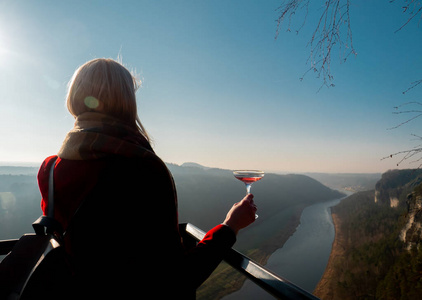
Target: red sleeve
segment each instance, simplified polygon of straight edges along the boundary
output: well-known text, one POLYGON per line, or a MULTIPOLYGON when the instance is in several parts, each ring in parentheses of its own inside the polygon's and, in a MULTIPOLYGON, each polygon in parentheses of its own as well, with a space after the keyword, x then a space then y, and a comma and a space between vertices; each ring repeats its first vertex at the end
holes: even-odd
POLYGON ((48 194, 49 172, 52 164, 58 156, 51 156, 47 158, 46 158, 42 164, 38 172, 37 178, 40 191, 42 197, 41 202, 41 209, 43 213, 43 215, 46 215, 48 202, 48 194))
POLYGON ((186 271, 184 275, 188 279, 184 282, 188 282, 191 284, 191 288, 196 289, 207 279, 223 259, 228 250, 230 250, 233 245, 236 241, 236 236, 232 229, 224 225, 218 225, 209 231, 208 231, 202 240, 198 244, 196 247, 188 251, 185 258, 185 265, 186 271))
POLYGON ((213 243, 218 243, 218 246, 228 247, 228 248, 232 247, 236 240, 236 236, 232 229, 225 225, 221 224, 215 227, 206 233, 206 234, 203 239, 199 242, 197 247, 200 247, 204 245, 209 245, 213 243))

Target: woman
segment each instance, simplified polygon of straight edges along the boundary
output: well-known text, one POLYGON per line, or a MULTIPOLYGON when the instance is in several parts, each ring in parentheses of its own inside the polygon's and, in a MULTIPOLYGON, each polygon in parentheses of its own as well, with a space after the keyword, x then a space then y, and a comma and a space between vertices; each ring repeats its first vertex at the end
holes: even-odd
POLYGON ((256 208, 251 194, 234 205, 228 213, 224 222, 210 230, 194 249, 185 249, 178 230, 177 197, 172 177, 165 165, 155 154, 150 145, 148 136, 137 115, 136 98, 137 81, 124 66, 111 59, 94 59, 77 69, 69 84, 67 107, 76 120, 74 128, 68 133, 57 156, 48 157, 43 163, 37 176, 42 197, 41 206, 45 215, 48 208, 48 175, 54 161, 58 157, 54 167, 55 189, 55 216, 65 230, 65 245, 74 269, 72 289, 66 293, 74 298, 125 297, 137 298, 143 295, 156 299, 166 299, 170 298, 195 299, 195 290, 211 273, 234 243, 237 232, 254 221, 256 208))

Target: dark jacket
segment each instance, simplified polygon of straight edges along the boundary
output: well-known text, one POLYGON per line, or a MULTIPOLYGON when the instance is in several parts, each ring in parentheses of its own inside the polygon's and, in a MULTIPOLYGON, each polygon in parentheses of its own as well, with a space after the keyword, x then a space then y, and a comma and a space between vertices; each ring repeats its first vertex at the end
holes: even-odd
MULTIPOLYGON (((235 243, 235 234, 231 229, 223 225, 219 225, 209 231, 203 240, 193 249, 185 249, 178 230, 177 199, 172 177, 164 163, 155 155, 145 158, 127 158, 115 155, 108 158, 93 160, 72 160, 58 159, 54 172, 55 184, 55 218, 62 223, 66 231, 65 243, 74 271, 74 279, 69 294, 76 298, 122 298, 126 297, 148 299, 194 299, 196 289, 211 273, 220 262, 225 253, 235 243), (81 206, 73 219, 75 211, 81 206)), ((46 214, 48 203, 48 176, 50 168, 56 156, 51 156, 44 161, 38 173, 38 180, 42 198, 42 210, 46 214)))

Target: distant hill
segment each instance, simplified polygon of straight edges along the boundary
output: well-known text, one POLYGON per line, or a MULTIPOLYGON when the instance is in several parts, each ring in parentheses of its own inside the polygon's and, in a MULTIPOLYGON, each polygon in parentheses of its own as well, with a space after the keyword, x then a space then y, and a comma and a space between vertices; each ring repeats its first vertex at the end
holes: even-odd
MULTIPOLYGON (((245 185, 234 177, 231 170, 207 168, 190 164, 180 166, 168 164, 175 180, 179 201, 179 217, 181 222, 191 222, 206 230, 223 221, 226 213, 234 203, 240 201, 246 194, 245 185)), ((262 180, 252 185, 252 189, 258 209, 259 218, 257 224, 272 217, 284 209, 299 206, 303 207, 321 201, 341 197, 342 194, 323 185, 314 179, 304 175, 286 175, 266 174, 262 180)))
POLYGON ((0 175, 36 175, 38 172, 39 167, 35 167, 15 166, 1 166, 0 164, 0 175))
POLYGON ((381 173, 305 173, 303 174, 315 179, 325 185, 333 189, 344 190, 355 192, 370 190, 374 189, 375 185, 381 178, 381 173))
POLYGON ((186 162, 182 164, 181 167, 189 167, 198 168, 206 170, 206 169, 210 169, 211 168, 207 167, 201 165, 197 163, 191 162, 186 162))

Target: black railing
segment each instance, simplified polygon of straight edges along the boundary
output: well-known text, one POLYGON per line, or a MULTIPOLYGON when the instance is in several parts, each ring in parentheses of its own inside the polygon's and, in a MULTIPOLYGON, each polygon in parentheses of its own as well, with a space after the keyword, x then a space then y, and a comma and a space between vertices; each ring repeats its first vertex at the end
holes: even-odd
MULTIPOLYGON (((313 295, 267 269, 234 249, 232 248, 224 259, 228 264, 237 270, 274 297, 278 299, 307 299, 318 300, 318 298, 313 295)), ((186 243, 195 243, 201 240, 205 236, 205 232, 190 223, 180 224, 180 231, 186 243)), ((0 255, 5 255, 10 252, 18 240, 0 240, 0 255)))
MULTIPOLYGON (((304 290, 285 279, 275 274, 261 265, 235 250, 231 249, 225 258, 224 261, 244 275, 253 282, 269 293, 277 299, 312 299, 317 300, 317 297, 304 290)), ((205 234, 206 233, 189 223, 180 225, 180 232, 185 239, 191 239, 196 242, 201 241, 205 234)))
POLYGON ((9 240, 0 240, 0 255, 5 255, 9 253, 17 242, 18 242, 18 239, 13 239, 9 240))

